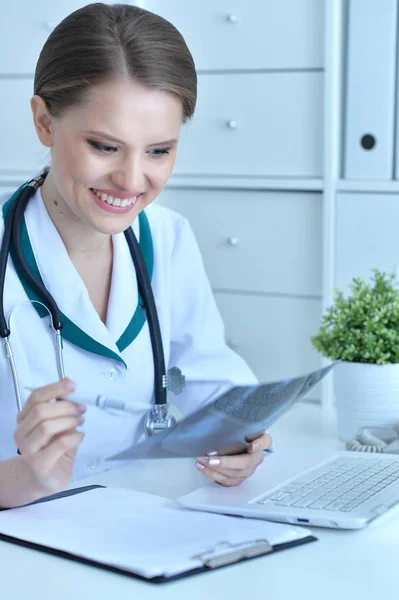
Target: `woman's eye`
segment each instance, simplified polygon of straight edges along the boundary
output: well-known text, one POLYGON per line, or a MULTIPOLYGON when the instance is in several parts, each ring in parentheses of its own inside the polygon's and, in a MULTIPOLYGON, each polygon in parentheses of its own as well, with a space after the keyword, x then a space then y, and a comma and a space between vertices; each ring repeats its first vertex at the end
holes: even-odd
POLYGON ((93 140, 88 140, 88 143, 94 148, 98 151, 105 154, 110 154, 118 150, 117 149, 116 147, 115 147, 102 144, 93 140))
POLYGON ((167 149, 159 149, 151 150, 150 153, 153 157, 157 158, 162 156, 165 155, 169 154, 170 148, 165 148, 167 149))

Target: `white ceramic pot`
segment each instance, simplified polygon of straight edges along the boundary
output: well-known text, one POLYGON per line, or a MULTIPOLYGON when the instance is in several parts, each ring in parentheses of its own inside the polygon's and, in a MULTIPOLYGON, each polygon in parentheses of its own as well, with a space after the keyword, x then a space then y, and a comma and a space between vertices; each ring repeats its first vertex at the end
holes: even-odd
POLYGON ((344 441, 351 441, 360 427, 370 426, 393 425, 399 423, 399 363, 386 365, 348 362, 341 362, 334 368, 334 391, 337 416, 338 434, 340 439, 344 441))

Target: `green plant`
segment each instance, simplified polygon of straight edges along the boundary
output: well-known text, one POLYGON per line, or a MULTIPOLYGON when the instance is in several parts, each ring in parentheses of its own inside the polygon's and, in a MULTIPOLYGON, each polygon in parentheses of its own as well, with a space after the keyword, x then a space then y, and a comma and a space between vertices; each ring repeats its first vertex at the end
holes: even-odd
POLYGON ((313 346, 322 354, 334 360, 340 359, 344 361, 381 364, 399 363, 399 292, 395 273, 389 274, 373 268, 371 282, 367 284, 362 278, 353 278, 350 288, 352 292, 346 299, 340 290, 334 290, 334 303, 327 310, 322 319, 318 333, 311 339, 313 346))

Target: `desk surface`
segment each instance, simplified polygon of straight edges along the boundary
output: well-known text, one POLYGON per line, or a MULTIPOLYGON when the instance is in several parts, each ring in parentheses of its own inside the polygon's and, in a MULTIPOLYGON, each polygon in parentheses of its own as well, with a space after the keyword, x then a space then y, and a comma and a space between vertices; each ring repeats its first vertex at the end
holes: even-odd
MULTIPOLYGON (((396 510, 393 515, 360 531, 339 531, 314 528, 318 542, 161 586, 151 584, 31 550, 0 542, 0 586, 9 598, 36 600, 125 599, 199 600, 205 599, 253 600, 269 598, 273 600, 342 600, 368 598, 397 599, 398 590, 397 560, 399 547, 399 514, 396 510)), ((280 464, 282 473, 288 475, 319 458, 323 459, 333 452, 344 449, 336 436, 334 420, 316 405, 304 404, 295 407, 270 429, 274 439, 275 454, 267 458, 254 477, 267 479, 271 464, 280 464)), ((194 459, 169 459, 165 460, 137 460, 126 468, 107 472, 77 482, 69 487, 94 483, 132 488, 172 498, 176 498, 204 484, 205 478, 194 466, 194 459)))

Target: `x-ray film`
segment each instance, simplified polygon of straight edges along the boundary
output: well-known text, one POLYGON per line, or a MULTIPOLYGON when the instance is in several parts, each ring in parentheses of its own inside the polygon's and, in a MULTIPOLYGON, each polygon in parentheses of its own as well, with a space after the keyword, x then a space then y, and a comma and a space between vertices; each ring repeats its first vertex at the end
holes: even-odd
POLYGON ((339 361, 306 375, 277 382, 246 386, 235 386, 197 411, 179 421, 169 429, 156 434, 112 457, 108 460, 119 460, 137 458, 196 457, 205 455, 212 450, 220 455, 241 453, 246 451, 250 442, 264 432, 322 379, 339 361))

